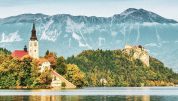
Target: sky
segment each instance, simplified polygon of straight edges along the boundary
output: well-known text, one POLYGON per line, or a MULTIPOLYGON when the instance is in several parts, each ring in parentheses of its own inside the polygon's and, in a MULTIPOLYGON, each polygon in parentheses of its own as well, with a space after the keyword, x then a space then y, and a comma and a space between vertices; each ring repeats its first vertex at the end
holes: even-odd
POLYGON ((93 16, 107 17, 111 16, 115 14, 118 14, 129 8, 142 8, 156 13, 166 18, 178 20, 178 0, 0 0, 0 18, 4 18, 6 17, 13 16, 26 13, 33 13, 33 14, 37 13, 41 13, 49 15, 62 14, 80 15, 93 16))

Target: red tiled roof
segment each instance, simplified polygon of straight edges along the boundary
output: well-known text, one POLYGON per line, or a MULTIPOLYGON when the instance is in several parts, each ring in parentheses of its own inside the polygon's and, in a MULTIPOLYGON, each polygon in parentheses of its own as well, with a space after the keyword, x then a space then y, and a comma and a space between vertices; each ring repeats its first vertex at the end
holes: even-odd
POLYGON ((14 50, 16 51, 12 52, 11 56, 17 58, 21 59, 23 56, 28 55, 28 52, 27 52, 23 50, 14 50))
POLYGON ((38 65, 40 65, 45 62, 50 62, 48 60, 44 58, 39 58, 41 59, 38 59, 37 63, 38 61, 38 65))

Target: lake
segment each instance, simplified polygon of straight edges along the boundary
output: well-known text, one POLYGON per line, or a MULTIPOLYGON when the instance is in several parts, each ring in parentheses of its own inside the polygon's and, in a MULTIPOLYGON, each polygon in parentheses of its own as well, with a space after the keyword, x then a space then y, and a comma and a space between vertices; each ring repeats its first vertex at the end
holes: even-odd
POLYGON ((178 101, 178 87, 92 87, 91 88, 73 89, 69 89, 65 90, 65 89, 60 90, 52 89, 46 89, 28 90, 17 90, 1 89, 0 92, 0 101, 178 101))

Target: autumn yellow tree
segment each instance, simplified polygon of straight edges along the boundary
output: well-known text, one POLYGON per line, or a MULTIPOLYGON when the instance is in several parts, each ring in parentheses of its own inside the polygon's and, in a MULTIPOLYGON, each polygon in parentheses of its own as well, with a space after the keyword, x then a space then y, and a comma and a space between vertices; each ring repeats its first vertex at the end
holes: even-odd
POLYGON ((57 61, 56 62, 57 58, 57 57, 56 53, 52 52, 46 52, 45 56, 43 57, 46 59, 51 63, 51 67, 54 68, 55 68, 57 61))
POLYGON ((84 85, 84 80, 83 80, 85 76, 84 72, 80 71, 80 69, 76 66, 78 65, 72 64, 67 64, 67 71, 65 75, 63 76, 67 77, 65 78, 74 84, 78 87, 80 87, 84 85))

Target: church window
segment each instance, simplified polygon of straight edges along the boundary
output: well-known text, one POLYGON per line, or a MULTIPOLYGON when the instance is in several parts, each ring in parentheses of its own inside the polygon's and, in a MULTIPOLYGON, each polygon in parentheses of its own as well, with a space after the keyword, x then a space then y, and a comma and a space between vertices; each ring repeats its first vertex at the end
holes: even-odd
POLYGON ((37 46, 37 42, 36 43, 35 41, 34 46, 37 46))

